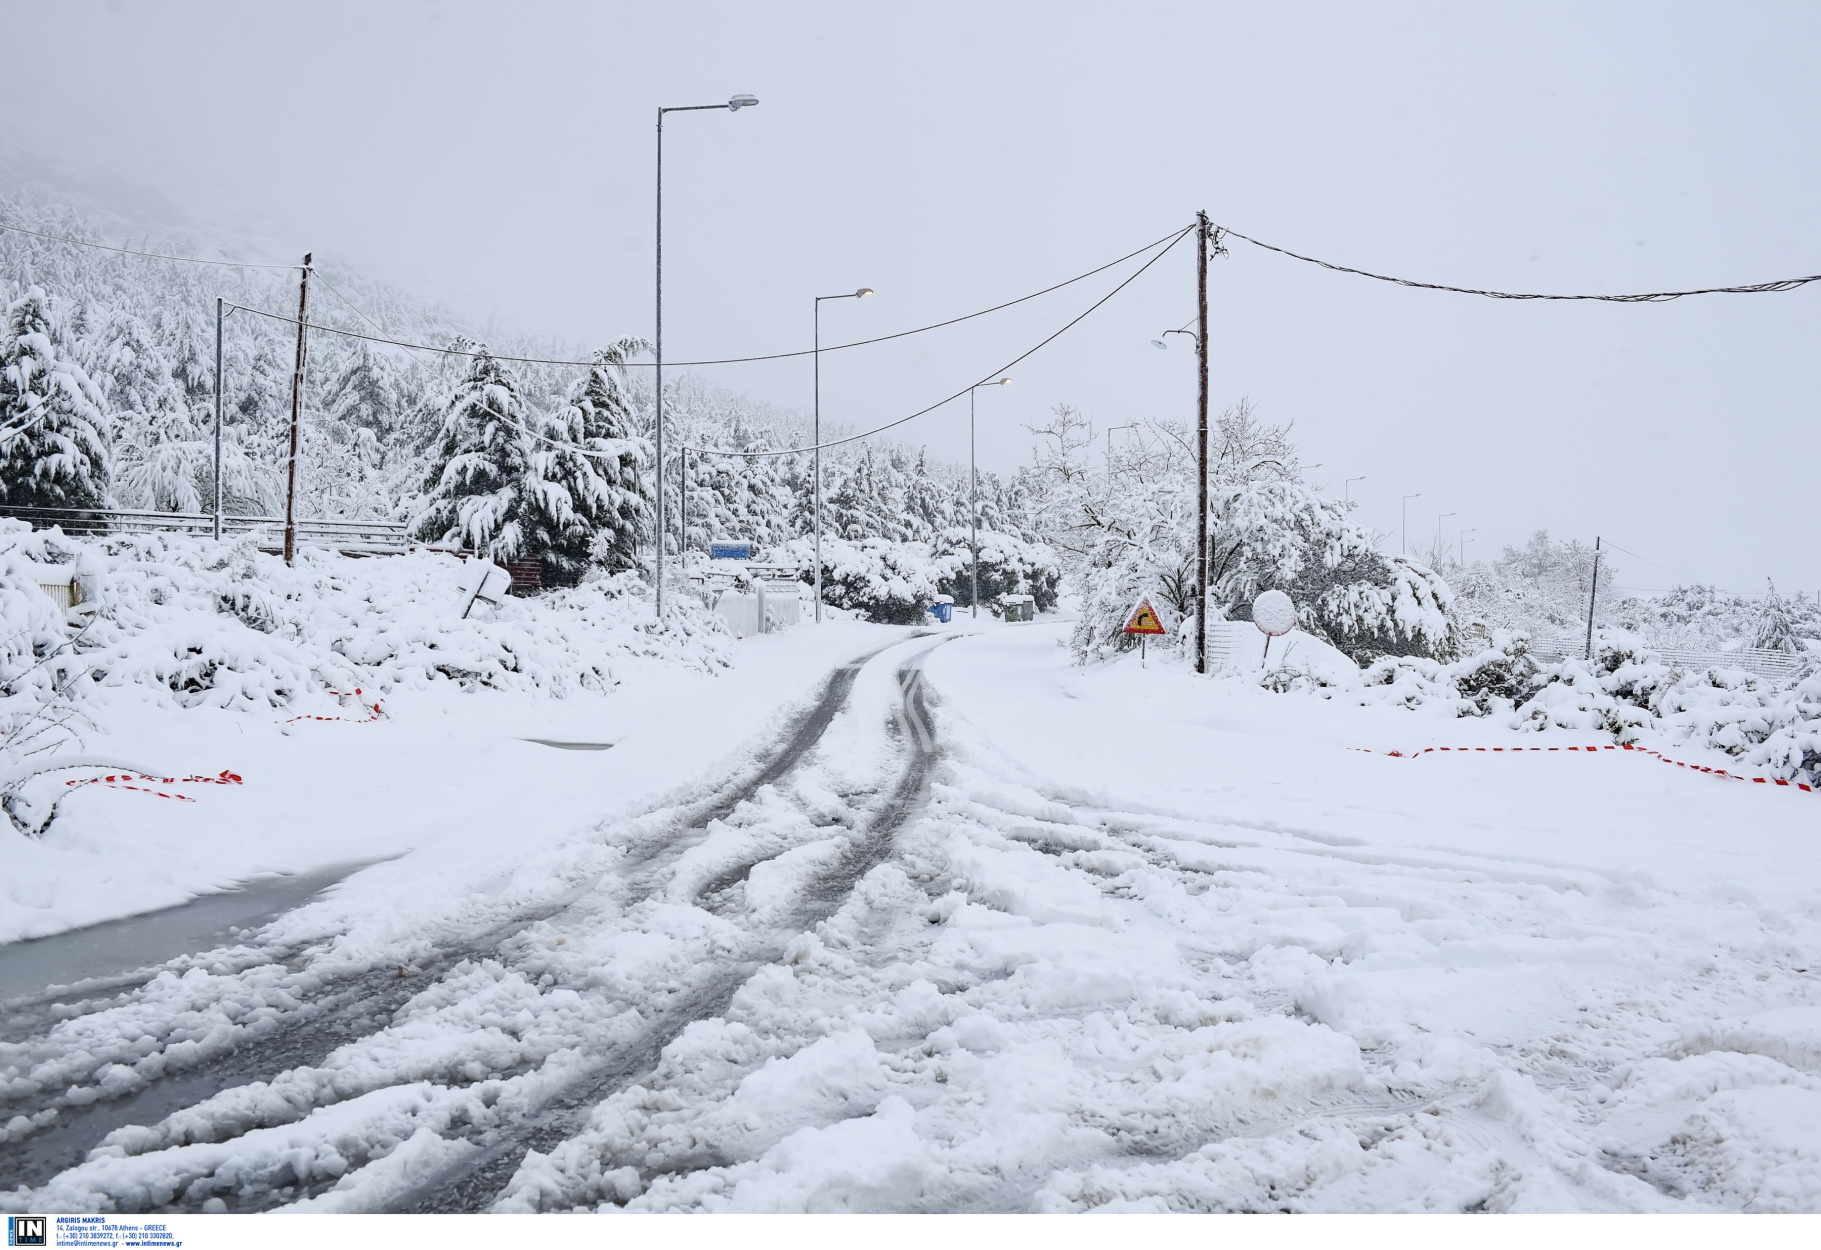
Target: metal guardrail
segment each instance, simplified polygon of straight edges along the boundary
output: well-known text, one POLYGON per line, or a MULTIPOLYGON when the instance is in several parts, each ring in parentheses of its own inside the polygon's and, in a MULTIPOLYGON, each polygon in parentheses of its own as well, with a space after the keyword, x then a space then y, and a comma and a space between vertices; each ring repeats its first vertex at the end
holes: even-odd
MULTIPOLYGON (((1773 678, 1787 677, 1800 670, 1809 656, 1756 648, 1722 651, 1661 647, 1645 644, 1641 649, 1662 659, 1666 664, 1685 669, 1731 668, 1773 678)), ((1530 651, 1539 659, 1580 658, 1586 654, 1585 639, 1549 637, 1532 639, 1530 651)))
MULTIPOLYGON (((35 529, 59 528, 73 536, 95 536, 126 533, 174 532, 207 535, 214 533, 214 515, 105 509, 12 508, 0 504, 0 516, 27 521, 35 529)), ((354 554, 395 554, 417 547, 436 547, 409 540, 404 523, 376 520, 298 519, 294 525, 298 544, 330 548, 354 554)), ((284 519, 264 516, 223 515, 223 536, 257 535, 270 540, 261 547, 282 548, 284 519)))

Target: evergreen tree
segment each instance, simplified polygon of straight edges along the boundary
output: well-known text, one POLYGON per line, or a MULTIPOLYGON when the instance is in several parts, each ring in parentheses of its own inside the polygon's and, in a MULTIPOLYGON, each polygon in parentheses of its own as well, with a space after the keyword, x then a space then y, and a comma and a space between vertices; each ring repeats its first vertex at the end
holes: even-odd
POLYGON ((543 441, 532 451, 535 474, 530 521, 537 529, 532 543, 562 577, 578 575, 592 556, 614 573, 636 567, 638 542, 649 526, 650 501, 643 471, 650 457, 644 440, 635 436, 624 383, 624 361, 644 344, 628 339, 597 353, 587 376, 575 384, 543 441))
POLYGON ((14 507, 97 508, 106 503, 110 466, 104 398, 79 365, 60 351, 43 289, 33 286, 9 305, 0 346, 0 500, 14 507))
POLYGON ((410 526, 412 534, 422 541, 458 543, 502 562, 543 553, 528 550, 530 494, 535 493, 533 453, 526 430, 530 425, 514 376, 481 346, 462 379, 451 389, 444 404, 441 434, 410 526))
POLYGON ((1768 594, 1760 610, 1757 626, 1751 644, 1754 648, 1798 654, 1804 649, 1798 632, 1783 601, 1775 590, 1774 583, 1767 578, 1768 594))
POLYGON ((966 518, 965 506, 957 514, 948 488, 933 476, 928 465, 926 451, 920 448, 914 465, 909 473, 904 492, 904 513, 907 524, 912 528, 914 537, 922 541, 932 541, 953 523, 956 516, 966 518))

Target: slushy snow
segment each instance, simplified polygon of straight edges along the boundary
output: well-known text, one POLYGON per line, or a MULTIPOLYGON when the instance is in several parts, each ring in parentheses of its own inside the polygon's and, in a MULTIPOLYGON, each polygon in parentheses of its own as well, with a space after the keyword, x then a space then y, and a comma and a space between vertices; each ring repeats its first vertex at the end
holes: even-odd
MULTIPOLYGON (((315 1063, 226 1088, 156 1122, 118 1128, 84 1161, 0 1198, 8 1210, 215 1209, 210 1203, 369 1211, 410 1203, 581 1089, 599 1089, 556 1140, 533 1142, 494 1200, 507 1211, 1403 1210, 1796 1211, 1821 1207, 1821 1008, 1815 795, 1715 780, 1624 753, 1388 757, 1360 750, 1510 743, 1509 726, 1453 709, 1274 693, 1241 674, 1200 682, 1169 663, 1072 666, 1062 624, 921 636, 860 624, 754 641, 806 691, 816 670, 807 650, 879 653, 805 761, 693 833, 682 815, 779 721, 756 692, 701 766, 631 773, 610 812, 501 839, 477 825, 359 874, 242 947, 190 962, 0 1049, 0 1079, 17 1106, 104 1100, 312 1017, 314 994, 340 977, 411 971, 453 941, 476 953, 425 977, 393 1015, 315 1063), (832 894, 910 759, 930 759, 928 798, 896 826, 882 859, 832 894), (906 708, 918 687, 931 708, 928 724, 906 708)), ((651 732, 676 747, 678 718, 650 703, 651 732)), ((21 1116, 6 1127, 21 1142, 50 1129, 21 1116)))

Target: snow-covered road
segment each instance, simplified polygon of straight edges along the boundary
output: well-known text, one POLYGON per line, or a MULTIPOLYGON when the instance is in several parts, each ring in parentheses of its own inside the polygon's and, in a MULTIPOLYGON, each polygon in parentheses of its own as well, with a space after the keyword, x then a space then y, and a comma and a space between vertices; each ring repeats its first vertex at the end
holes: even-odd
POLYGON ((1490 730, 1192 679, 1164 666, 1071 669, 1049 624, 960 637, 904 638, 833 674, 777 742, 738 777, 569 841, 405 889, 409 856, 278 922, 253 946, 24 1023, 0 1050, 6 1209, 363 1210, 1812 1209, 1821 1207, 1820 809, 1811 796, 1728 785, 1625 757, 1382 758, 1345 749, 1410 745, 1415 734, 1490 730))

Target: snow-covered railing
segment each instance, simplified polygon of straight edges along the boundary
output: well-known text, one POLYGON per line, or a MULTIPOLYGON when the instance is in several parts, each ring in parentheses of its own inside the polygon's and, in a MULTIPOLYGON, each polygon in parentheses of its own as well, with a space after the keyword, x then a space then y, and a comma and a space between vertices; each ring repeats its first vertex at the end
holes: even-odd
MULTIPOLYGON (((1643 649, 1669 665, 1684 669, 1727 668, 1742 670, 1766 677, 1779 678, 1792 675, 1801 668, 1807 657, 1803 655, 1757 648, 1746 648, 1734 651, 1703 650, 1653 646, 1646 644, 1643 649)), ((1586 638, 1545 637, 1532 639, 1530 651, 1539 659, 1547 661, 1586 655, 1586 638)))
MULTIPOLYGON (((0 508, 0 515, 25 520, 36 529, 60 528, 69 535, 99 535, 123 533, 168 532, 212 534, 215 519, 209 514, 100 509, 0 508)), ((301 519, 294 522, 298 544, 329 547, 349 553, 389 554, 424 545, 410 542, 403 523, 378 520, 301 519)), ((257 534, 263 540, 261 545, 278 549, 283 543, 284 519, 260 516, 228 515, 223 517, 223 535, 257 534)))

